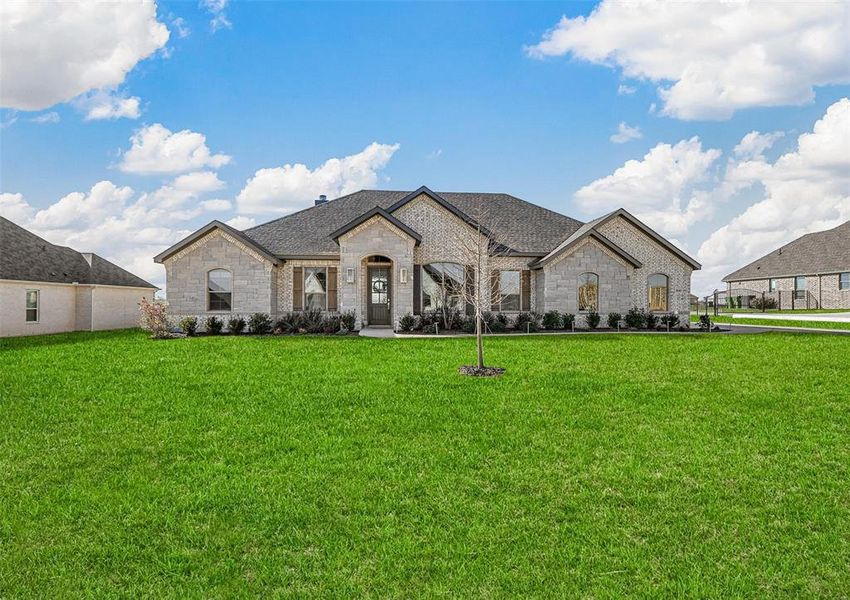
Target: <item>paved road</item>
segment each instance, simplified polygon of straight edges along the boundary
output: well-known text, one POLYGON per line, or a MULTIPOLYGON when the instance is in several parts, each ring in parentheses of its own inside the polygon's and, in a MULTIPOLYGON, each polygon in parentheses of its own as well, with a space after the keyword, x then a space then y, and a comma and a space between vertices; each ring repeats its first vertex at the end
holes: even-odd
POLYGON ((733 313, 730 315, 734 318, 761 319, 782 320, 807 321, 846 322, 850 322, 850 312, 836 312, 834 313, 808 313, 800 314, 778 313, 733 313))

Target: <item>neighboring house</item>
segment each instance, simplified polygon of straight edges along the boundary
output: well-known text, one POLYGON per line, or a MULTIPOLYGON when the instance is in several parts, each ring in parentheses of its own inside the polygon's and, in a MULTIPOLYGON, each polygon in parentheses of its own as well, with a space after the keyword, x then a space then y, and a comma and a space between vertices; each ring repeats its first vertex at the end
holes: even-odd
POLYGON ((778 308, 789 309, 821 308, 828 309, 850 309, 850 220, 830 230, 807 234, 781 247, 728 275, 722 279, 727 285, 727 294, 743 307, 749 306, 753 300, 762 296, 775 300, 778 308))
POLYGON ((515 315, 521 311, 585 313, 589 311, 623 313, 635 306, 661 313, 673 312, 688 321, 691 273, 701 265, 621 208, 587 224, 506 194, 436 193, 424 187, 413 192, 364 190, 329 201, 322 198, 312 207, 241 232, 215 220, 154 258, 166 267, 168 303, 172 316, 222 314, 281 313, 316 308, 325 311, 354 311, 359 325, 397 326, 402 315, 436 310, 445 305, 468 311, 458 290, 474 289, 475 259, 465 249, 478 242, 478 226, 499 244, 497 253, 487 256, 478 285, 482 298, 494 298, 493 310, 515 315), (499 296, 490 293, 494 286, 499 286, 499 296))
POLYGON ((89 331, 137 327, 139 320, 138 302, 144 297, 151 299, 158 288, 95 254, 78 252, 68 247, 54 245, 0 216, 0 337, 43 334, 73 331, 89 331))

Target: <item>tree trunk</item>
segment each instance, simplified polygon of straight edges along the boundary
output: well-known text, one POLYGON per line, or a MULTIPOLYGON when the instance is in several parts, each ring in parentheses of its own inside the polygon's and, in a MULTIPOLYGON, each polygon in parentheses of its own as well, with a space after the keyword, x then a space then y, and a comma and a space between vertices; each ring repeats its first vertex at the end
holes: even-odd
POLYGON ((484 367, 483 343, 482 320, 480 311, 476 311, 476 332, 477 354, 477 365, 480 369, 484 367))

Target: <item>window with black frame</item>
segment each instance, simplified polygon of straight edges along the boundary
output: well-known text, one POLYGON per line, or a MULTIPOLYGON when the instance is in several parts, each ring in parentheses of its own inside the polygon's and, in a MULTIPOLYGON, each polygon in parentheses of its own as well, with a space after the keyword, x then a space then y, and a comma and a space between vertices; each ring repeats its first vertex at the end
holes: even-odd
POLYGON ((224 269, 215 269, 208 272, 208 311, 230 311, 232 308, 232 274, 228 271, 224 269))
POLYGON ((423 265, 421 285, 422 295, 422 311, 433 311, 445 308, 462 310, 465 305, 464 298, 465 270, 463 266, 457 263, 442 262, 423 265))

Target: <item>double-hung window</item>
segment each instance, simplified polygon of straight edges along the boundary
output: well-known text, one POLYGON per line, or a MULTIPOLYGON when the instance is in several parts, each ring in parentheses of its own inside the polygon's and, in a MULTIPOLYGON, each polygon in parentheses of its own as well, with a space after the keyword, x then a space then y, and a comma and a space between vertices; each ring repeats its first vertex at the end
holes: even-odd
POLYGON ((850 272, 846 272, 839 275, 839 290, 850 290, 850 272))
POLYGON ((650 311, 657 312, 666 312, 668 309, 668 276, 658 273, 648 277, 648 306, 650 311))
POLYGON ((305 310, 327 310, 327 269, 324 267, 304 267, 304 306, 305 310))
POLYGON ((794 299, 805 299, 806 295, 806 276, 798 276, 794 278, 794 299))
POLYGON ((39 305, 40 295, 39 290, 26 290, 25 318, 26 322, 39 323, 39 305))
POLYGON ((500 311, 521 311, 521 282, 520 271, 516 270, 511 271, 505 270, 499 271, 499 289, 500 311))
POLYGON ((777 279, 773 278, 769 278, 769 292, 775 292, 777 289, 777 279))
POLYGON ((581 274, 578 279, 578 310, 583 312, 598 311, 598 301, 599 279, 595 273, 586 272, 581 274))
POLYGON ((215 269, 208 272, 208 311, 230 311, 232 308, 232 275, 229 271, 222 269, 215 269))

